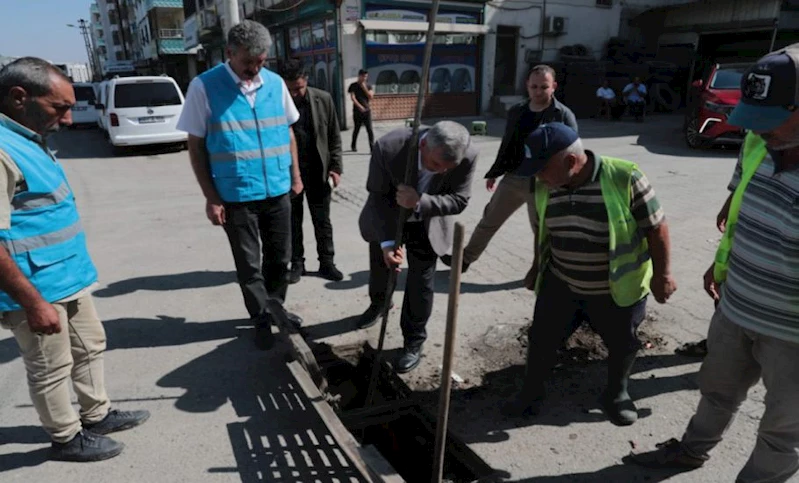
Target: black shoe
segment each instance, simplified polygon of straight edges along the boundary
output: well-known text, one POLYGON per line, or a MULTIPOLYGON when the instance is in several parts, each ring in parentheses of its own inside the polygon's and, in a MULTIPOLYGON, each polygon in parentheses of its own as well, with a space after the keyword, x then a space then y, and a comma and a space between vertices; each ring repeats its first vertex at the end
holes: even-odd
POLYGON ((332 263, 325 263, 320 265, 319 272, 320 277, 335 282, 342 281, 344 277, 341 271, 332 263))
POLYGON ((271 329, 271 323, 265 322, 261 322, 255 325, 255 333, 254 340, 256 347, 260 350, 267 350, 273 347, 275 342, 275 338, 271 329))
POLYGON ((78 462, 91 462, 104 460, 112 458, 120 454, 124 448, 124 444, 102 435, 95 434, 83 428, 73 439, 66 443, 61 443, 53 442, 50 451, 50 456, 51 460, 78 462))
POLYGON ((293 262, 290 270, 288 274, 288 280, 289 284, 294 284, 300 282, 301 276, 305 274, 305 268, 303 262, 293 262))
POLYGON ((637 421, 638 417, 637 409, 630 397, 625 390, 624 394, 614 396, 606 393, 602 395, 601 400, 602 407, 612 424, 619 426, 628 426, 633 424, 637 421))
MULTIPOLYGON (((452 262, 452 258, 451 255, 443 255, 441 258, 442 261, 446 266, 451 267, 452 262)), ((466 262, 462 262, 462 268, 461 273, 464 273, 469 269, 470 263, 466 262)))
POLYGON ((104 419, 98 422, 89 424, 83 424, 84 428, 95 434, 102 435, 125 430, 133 428, 142 424, 148 420, 150 416, 150 412, 146 410, 128 411, 110 410, 104 419))
POLYGON ((290 312, 286 312, 286 316, 288 320, 288 322, 292 324, 296 329, 300 329, 302 326, 303 322, 304 322, 302 318, 296 314, 290 312))
MULTIPOLYGON (((360 317, 358 321, 358 329, 365 329, 371 327, 376 324, 379 319, 382 315, 383 307, 382 305, 376 305, 372 304, 360 317)), ((390 309, 394 307, 393 301, 390 307, 390 309)))
POLYGON ((422 352, 422 346, 417 347, 405 347, 399 355, 395 363, 395 373, 402 374, 410 372, 418 366, 421 360, 422 352))

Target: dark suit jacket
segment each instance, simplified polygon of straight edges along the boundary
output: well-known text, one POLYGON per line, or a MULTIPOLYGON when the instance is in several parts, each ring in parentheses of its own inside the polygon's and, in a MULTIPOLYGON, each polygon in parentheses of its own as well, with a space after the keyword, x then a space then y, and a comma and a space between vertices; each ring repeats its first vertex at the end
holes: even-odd
POLYGON ((342 174, 343 170, 342 157, 342 146, 339 123, 332 97, 327 92, 308 86, 308 95, 316 138, 316 147, 323 165, 323 182, 327 182, 328 175, 330 171, 342 174))
MULTIPOLYGON (((485 178, 497 178, 515 170, 520 166, 523 156, 521 149, 523 140, 518 140, 518 122, 529 103, 528 98, 509 109, 506 127, 495 162, 485 176, 485 178)), ((579 131, 575 115, 569 108, 554 98, 552 104, 543 112, 541 123, 560 122, 569 126, 576 131, 579 131)))
MULTIPOLYGON (((367 181, 368 197, 359 219, 359 227, 364 240, 378 243, 395 239, 400 206, 396 203, 397 186, 403 183, 410 145, 412 130, 408 128, 402 128, 390 132, 375 142, 372 153, 367 181)), ((460 213, 466 208, 471 195, 471 188, 478 151, 472 142, 467 150, 464 158, 457 167, 443 174, 434 175, 429 185, 426 193, 421 194, 420 211, 432 248, 440 256, 450 252, 453 239, 454 216, 460 213)), ((418 172, 418 159, 415 155, 413 162, 413 177, 411 185, 416 187, 418 172)), ((419 147, 412 147, 417 153, 419 147)), ((421 130, 420 136, 427 130, 421 130)))

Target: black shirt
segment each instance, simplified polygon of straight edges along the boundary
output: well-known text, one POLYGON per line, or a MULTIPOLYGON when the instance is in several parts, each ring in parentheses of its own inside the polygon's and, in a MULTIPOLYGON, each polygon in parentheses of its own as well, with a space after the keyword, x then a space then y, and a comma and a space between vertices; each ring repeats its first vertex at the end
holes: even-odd
MULTIPOLYGON (((358 82, 353 82, 348 89, 348 93, 354 93, 356 99, 364 108, 369 109, 369 98, 367 94, 358 82)), ((373 89, 371 85, 367 84, 367 89, 369 90, 373 89)))
POLYGON ((311 108, 307 93, 303 98, 295 98, 295 104, 300 114, 299 120, 292 126, 294 130, 297 143, 299 162, 301 166, 307 166, 312 164, 314 160, 318 157, 318 153, 315 148, 315 134, 311 108))
POLYGON ((512 142, 516 144, 511 147, 515 152, 524 153, 524 142, 529 135, 540 125, 543 118, 544 110, 536 112, 532 111, 528 106, 524 108, 517 125, 518 134, 512 142))

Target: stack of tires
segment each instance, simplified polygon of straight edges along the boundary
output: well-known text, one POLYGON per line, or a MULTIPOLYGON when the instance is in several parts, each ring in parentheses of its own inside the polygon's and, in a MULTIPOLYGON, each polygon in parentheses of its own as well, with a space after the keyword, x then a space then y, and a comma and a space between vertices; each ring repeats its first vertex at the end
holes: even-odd
POLYGON ((565 65, 565 76, 563 90, 563 102, 570 107, 577 117, 588 117, 595 114, 597 108, 596 93, 607 73, 607 63, 593 61, 589 62, 571 62, 565 65))

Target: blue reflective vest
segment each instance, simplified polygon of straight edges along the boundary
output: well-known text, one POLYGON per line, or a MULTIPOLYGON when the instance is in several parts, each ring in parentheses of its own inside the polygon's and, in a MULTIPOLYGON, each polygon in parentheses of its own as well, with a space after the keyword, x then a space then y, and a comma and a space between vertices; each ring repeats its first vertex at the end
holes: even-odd
MULTIPOLYGON (((0 115, 0 149, 12 159, 23 174, 24 184, 11 200, 11 227, 0 231, 0 245, 5 247, 23 274, 39 292, 45 300, 52 303, 70 296, 88 287, 97 281, 97 272, 86 247, 85 236, 72 192, 62 168, 48 150, 40 144, 40 137, 4 116, 0 115)), ((0 290, 0 312, 17 310, 22 307, 6 293, 0 290)))
POLYGON ((211 113, 207 122, 206 147, 208 152, 212 179, 221 198, 227 202, 241 202, 261 200, 286 194, 291 188, 291 162, 289 126, 283 104, 283 81, 279 76, 265 69, 261 69, 260 74, 264 84, 257 91, 254 107, 251 107, 246 97, 232 78, 225 65, 222 64, 200 75, 205 88, 211 113))

